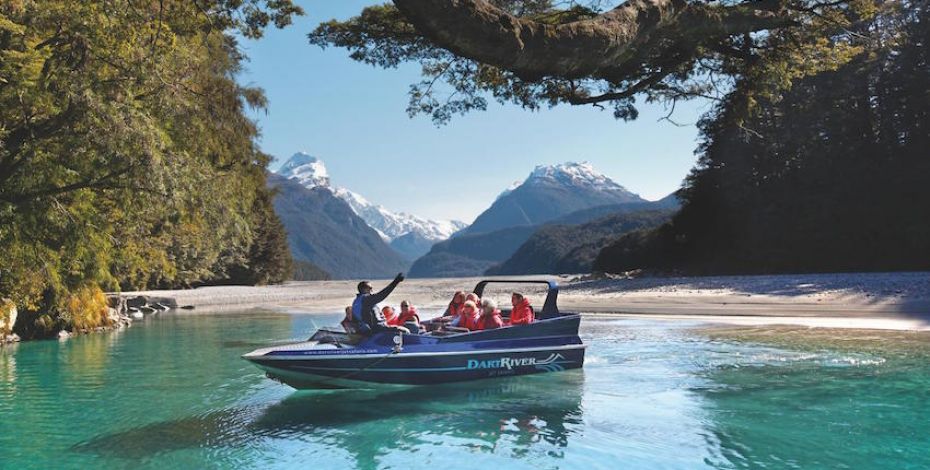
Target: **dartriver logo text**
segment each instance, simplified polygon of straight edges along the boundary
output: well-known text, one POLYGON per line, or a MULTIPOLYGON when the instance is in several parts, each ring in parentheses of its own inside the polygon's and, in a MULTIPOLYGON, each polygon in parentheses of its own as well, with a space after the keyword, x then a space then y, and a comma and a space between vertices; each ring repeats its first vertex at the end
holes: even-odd
POLYGON ((467 369, 499 369, 501 368, 509 370, 515 367, 528 366, 533 366, 537 364, 536 358, 509 358, 506 357, 495 360, 486 360, 482 361, 476 360, 468 360, 467 365, 467 369))
POLYGON ((564 370, 563 364, 570 363, 561 354, 553 353, 544 359, 539 359, 532 357, 521 358, 505 357, 494 360, 468 360, 467 365, 467 369, 502 369, 511 370, 516 367, 535 366, 537 370, 544 370, 549 371, 564 370))

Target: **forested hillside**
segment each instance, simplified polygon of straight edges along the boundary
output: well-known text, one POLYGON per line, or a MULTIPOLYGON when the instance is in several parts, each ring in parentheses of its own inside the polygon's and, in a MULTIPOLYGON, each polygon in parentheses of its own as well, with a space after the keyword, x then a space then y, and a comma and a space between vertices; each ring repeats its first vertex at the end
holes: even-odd
MULTIPOLYGON (((618 216, 609 220, 616 221, 618 229, 628 221, 639 220, 635 216, 627 220, 619 216, 642 212, 646 213, 658 210, 668 210, 678 207, 675 198, 668 197, 658 201, 635 202, 598 206, 573 212, 554 219, 543 225, 520 225, 486 233, 462 234, 434 245, 428 254, 418 259, 411 268, 410 275, 416 277, 448 277, 481 275, 488 269, 507 261, 540 231, 550 226, 566 226, 584 224, 599 219, 607 219, 611 216, 618 216)), ((584 250, 594 250, 594 254, 578 254, 580 259, 564 260, 571 265, 584 264, 587 271, 598 251, 609 242, 571 228, 557 229, 557 233, 569 233, 580 236, 572 240, 559 238, 557 246, 532 248, 532 254, 551 249, 550 256, 578 247, 575 243, 592 242, 597 238, 599 244, 596 248, 587 246, 584 250), (572 244, 571 248, 567 248, 562 244, 572 244)), ((513 273, 523 272, 524 261, 515 261, 513 273)), ((604 232, 604 225, 612 225, 608 222, 604 224, 595 224, 590 227, 600 234, 604 232)), ((655 221, 650 224, 642 224, 635 228, 643 228, 649 225, 656 225, 662 221, 655 221)), ((616 232, 615 237, 623 232, 616 232)), ((532 271, 538 273, 546 271, 532 271)))
POLYGON ((667 221, 674 212, 668 210, 644 210, 630 213, 616 213, 579 225, 545 225, 537 231, 506 261, 489 269, 486 274, 495 275, 538 274, 565 274, 590 272, 594 260, 602 248, 625 233, 637 230, 651 229, 667 221))
POLYGON ((109 321, 100 290, 187 286, 221 282, 268 283, 285 279, 291 268, 283 230, 271 207, 271 195, 264 182, 269 157, 256 147, 257 128, 245 115, 246 106, 261 107, 266 102, 260 90, 239 86, 234 79, 244 59, 233 34, 256 39, 269 23, 283 28, 300 10, 287 0, 234 2, 225 0, 144 2, 94 2, 13 0, 0 2, 0 293, 0 297, 10 297, 23 313, 17 327, 26 335, 37 335, 78 324, 88 326, 103 325, 109 321))
POLYGON ((930 49, 930 11, 926 2, 890 4, 871 21, 859 23, 851 39, 861 52, 839 68, 794 80, 784 92, 757 75, 747 74, 738 80, 734 91, 701 123, 702 139, 699 164, 679 193, 684 202, 682 211, 668 224, 651 233, 628 235, 601 253, 596 264, 600 270, 619 271, 643 267, 683 269, 694 272, 766 272, 930 269, 930 184, 930 49))

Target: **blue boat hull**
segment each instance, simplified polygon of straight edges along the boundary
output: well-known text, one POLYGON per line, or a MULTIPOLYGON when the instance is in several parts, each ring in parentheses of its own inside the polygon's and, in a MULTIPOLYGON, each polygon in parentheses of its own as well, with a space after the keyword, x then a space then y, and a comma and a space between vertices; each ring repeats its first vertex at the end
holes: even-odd
POLYGON ((585 345, 574 345, 569 347, 539 349, 535 350, 502 350, 482 352, 443 353, 428 355, 406 355, 402 353, 376 356, 366 358, 302 359, 252 359, 254 363, 267 372, 268 376, 299 389, 310 388, 330 388, 357 387, 364 383, 407 385, 427 385, 568 370, 583 367, 585 345))

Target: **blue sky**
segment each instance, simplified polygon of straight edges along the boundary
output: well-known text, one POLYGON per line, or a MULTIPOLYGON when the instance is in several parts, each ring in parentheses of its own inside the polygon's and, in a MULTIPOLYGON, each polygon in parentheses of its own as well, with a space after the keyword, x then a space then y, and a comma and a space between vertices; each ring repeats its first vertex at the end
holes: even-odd
POLYGON ((610 112, 590 107, 564 106, 532 112, 514 106, 489 103, 489 110, 455 118, 448 125, 437 128, 426 115, 410 119, 405 112, 409 85, 419 79, 417 64, 386 70, 354 62, 343 49, 309 46, 306 36, 321 20, 350 17, 374 2, 359 0, 299 0, 308 14, 284 30, 269 30, 263 39, 241 43, 250 60, 239 82, 264 88, 270 101, 267 111, 253 114, 261 129, 261 149, 281 160, 300 150, 323 158, 335 184, 346 187, 392 210, 408 212, 431 218, 453 218, 469 222, 492 203, 497 194, 516 180, 523 180, 536 165, 588 160, 594 167, 647 199, 659 199, 677 188, 694 163, 697 131, 694 124, 709 105, 697 102, 679 103, 673 119, 688 126, 680 127, 658 119, 668 113, 662 105, 642 105, 639 119, 630 123, 614 120, 610 112))

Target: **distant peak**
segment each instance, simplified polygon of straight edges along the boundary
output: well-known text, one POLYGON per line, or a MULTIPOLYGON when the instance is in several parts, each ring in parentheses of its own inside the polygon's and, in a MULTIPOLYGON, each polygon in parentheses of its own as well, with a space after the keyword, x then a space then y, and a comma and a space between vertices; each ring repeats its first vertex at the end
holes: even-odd
POLYGON ((326 167, 322 160, 305 152, 298 152, 293 155, 278 169, 277 173, 287 178, 298 180, 301 184, 309 188, 317 186, 329 187, 330 181, 326 167))
POLYGON ((594 167, 588 162, 566 162, 554 165, 537 165, 530 175, 529 179, 538 178, 548 178, 555 177, 559 175, 567 175, 577 177, 589 178, 593 177, 598 178, 608 178, 594 169, 594 167))

